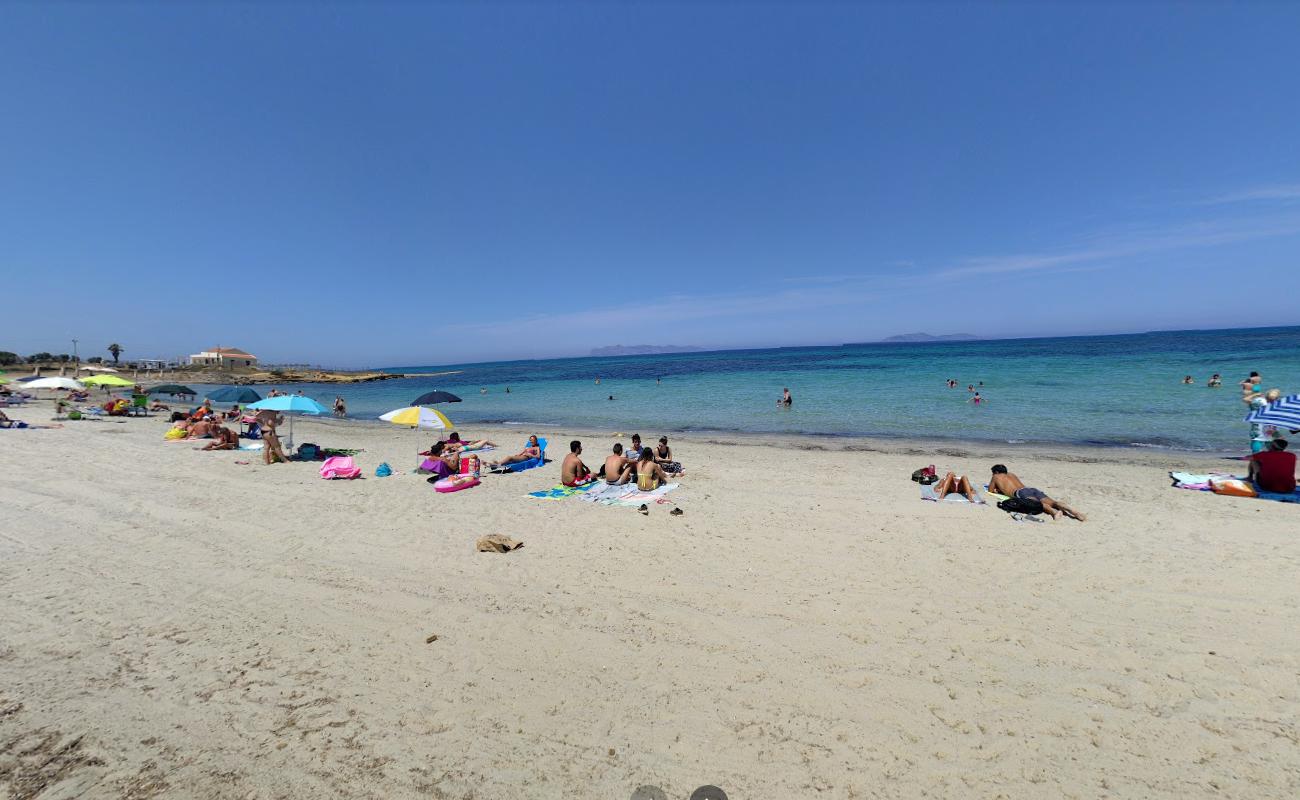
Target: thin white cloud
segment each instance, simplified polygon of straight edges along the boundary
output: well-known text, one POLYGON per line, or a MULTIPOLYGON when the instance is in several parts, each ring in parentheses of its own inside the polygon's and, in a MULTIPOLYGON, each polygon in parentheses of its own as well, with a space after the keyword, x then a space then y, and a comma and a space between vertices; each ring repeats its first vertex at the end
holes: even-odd
POLYGON ((1241 191, 1229 193, 1205 200, 1203 204, 1214 205, 1262 201, 1300 201, 1300 184, 1284 184, 1280 185, 1262 186, 1241 191))
POLYGON ((937 272, 936 276, 942 278, 1024 272, 1061 272, 1064 268, 1085 265, 1104 266, 1100 262, 1117 261, 1146 254, 1300 234, 1300 216, 1291 215, 1265 219, 1208 221, 1174 227, 1098 235, 1089 238, 1087 246, 1054 252, 1009 255, 1005 256, 970 258, 937 272))

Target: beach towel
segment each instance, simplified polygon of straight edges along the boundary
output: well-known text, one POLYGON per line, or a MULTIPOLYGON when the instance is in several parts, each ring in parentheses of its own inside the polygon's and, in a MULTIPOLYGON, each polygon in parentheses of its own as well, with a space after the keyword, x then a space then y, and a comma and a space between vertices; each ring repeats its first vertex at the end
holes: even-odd
POLYGON ((589 483, 573 487, 565 486, 561 484, 551 489, 531 492, 526 495, 538 499, 555 500, 567 499, 575 495, 585 493, 599 484, 594 481, 589 483))
POLYGON ((243 451, 259 451, 265 446, 263 441, 253 441, 249 442, 244 442, 239 445, 238 450, 243 451))
POLYGON ((428 458, 417 467, 417 472, 431 474, 439 479, 450 477, 455 473, 445 462, 438 458, 428 458))
MULTIPOLYGON (((1246 483, 1246 477, 1218 473, 1200 474, 1171 471, 1169 474, 1175 488, 1210 492, 1232 496, 1251 496, 1238 494, 1234 491, 1215 491, 1215 483, 1222 487, 1235 486, 1235 483, 1246 483)), ((1257 499, 1288 503, 1300 503, 1300 488, 1290 493, 1262 492, 1257 485, 1248 484, 1257 499)))
POLYGON ((325 479, 352 479, 358 477, 361 473, 361 469, 355 465, 353 458, 349 456, 334 456, 325 460, 320 467, 320 476, 325 479))
POLYGON ((650 492, 642 492, 633 484, 625 484, 618 487, 597 481, 595 485, 587 491, 576 495, 579 500, 607 505, 635 507, 645 504, 661 502, 666 494, 678 487, 678 483, 665 484, 650 492))
MULTIPOLYGON (((933 486, 924 484, 920 486, 920 496, 923 501, 928 501, 939 502, 940 500, 933 486)), ((972 504, 968 498, 958 493, 951 493, 943 498, 942 502, 950 502, 957 503, 972 504)), ((973 505, 986 505, 985 501, 979 498, 978 492, 976 492, 977 500, 973 505)))

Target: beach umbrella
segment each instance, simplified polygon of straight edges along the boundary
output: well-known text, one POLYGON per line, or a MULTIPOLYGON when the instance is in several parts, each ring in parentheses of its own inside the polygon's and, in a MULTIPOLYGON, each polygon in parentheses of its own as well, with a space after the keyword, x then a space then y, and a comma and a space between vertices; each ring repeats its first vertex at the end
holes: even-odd
POLYGON ((187 386, 175 384, 162 384, 151 388, 147 390, 147 394, 191 395, 196 395, 196 391, 187 386))
POLYGON ((84 384, 88 385, 111 386, 130 386, 134 385, 132 381, 120 377, 116 375, 104 374, 89 377, 80 381, 84 384))
MULTIPOLYGON (((327 409, 315 400, 304 396, 290 395, 266 398, 247 405, 246 409, 258 411, 263 410, 268 410, 293 413, 302 413, 315 415, 327 413, 327 409)), ((289 449, 293 449, 293 417, 290 415, 289 449)))
POLYGON ((418 406, 444 403, 461 402, 461 398, 448 392, 436 390, 424 394, 411 401, 411 406, 418 406))
POLYGON ((51 377, 47 378, 39 378, 33 379, 27 382, 27 388, 36 389, 52 389, 57 390, 61 389, 78 390, 84 389, 83 384, 73 379, 62 377, 51 377))
POLYGON ((235 386, 223 388, 209 395, 208 398, 215 402, 250 403, 258 401, 262 399, 261 395, 251 388, 235 386))
POLYGON ((28 383, 42 378, 38 373, 37 375, 33 375, 24 377, 17 379, 17 382, 28 383))
POLYGON ((430 429, 450 429, 454 426, 446 416, 434 409, 416 406, 412 406, 391 411, 381 415, 380 419, 398 425, 430 429))
POLYGON ((1292 429, 1300 429, 1300 394, 1284 397, 1259 409, 1254 410, 1245 417, 1246 423, 1256 423, 1292 429))
POLYGON ((91 366, 81 365, 80 369, 88 371, 103 373, 117 373, 118 370, 108 367, 89 365, 91 366))

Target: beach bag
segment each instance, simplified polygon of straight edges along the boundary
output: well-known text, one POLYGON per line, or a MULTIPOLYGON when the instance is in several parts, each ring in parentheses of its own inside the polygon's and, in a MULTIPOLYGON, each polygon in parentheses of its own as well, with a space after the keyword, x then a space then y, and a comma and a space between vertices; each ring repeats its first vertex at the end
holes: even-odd
POLYGON ((938 480, 934 465, 931 465, 918 469, 912 472, 911 480, 922 485, 930 485, 934 483, 938 480))
POLYGON ((1217 494, 1242 497, 1257 497, 1258 493, 1252 485, 1246 481, 1233 477, 1225 478, 1211 477, 1210 481, 1211 491, 1217 494))
POLYGON ((187 435, 185 430, 177 428, 170 428, 164 435, 165 440, 172 440, 183 439, 187 435))
POLYGON ((1005 500, 998 502, 997 507, 1000 509, 1009 513, 1020 513, 1034 515, 1043 513, 1044 509, 1040 501, 1034 500, 1028 500, 1015 497, 1010 497, 1005 500))
POLYGON ((300 460, 316 460, 320 455, 320 449, 317 444, 309 443, 303 443, 298 447, 296 452, 297 456, 300 460))
POLYGON ((376 477, 387 477, 392 475, 392 470, 390 466, 387 462, 383 462, 376 468, 376 477))

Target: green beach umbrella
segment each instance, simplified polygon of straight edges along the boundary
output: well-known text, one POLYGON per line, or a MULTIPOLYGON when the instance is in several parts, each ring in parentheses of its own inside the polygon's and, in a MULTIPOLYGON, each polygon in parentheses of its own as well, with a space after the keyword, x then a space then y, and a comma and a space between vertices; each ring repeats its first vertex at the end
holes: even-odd
POLYGON ((106 374, 100 374, 82 380, 82 384, 91 385, 114 386, 130 386, 134 385, 132 381, 120 377, 116 375, 106 374))

